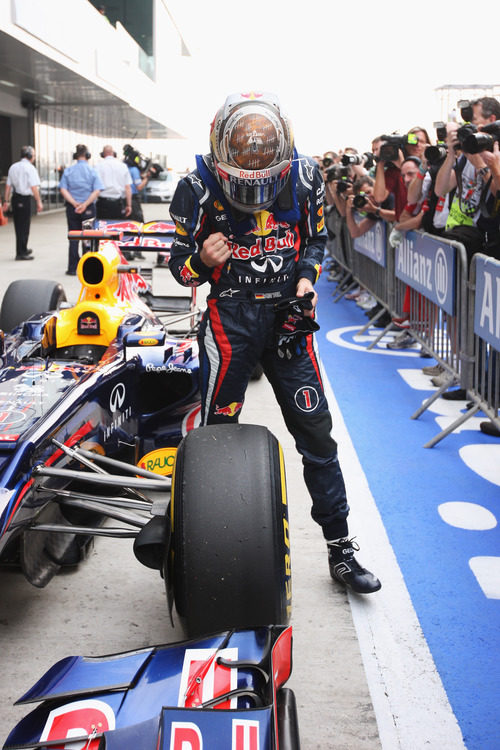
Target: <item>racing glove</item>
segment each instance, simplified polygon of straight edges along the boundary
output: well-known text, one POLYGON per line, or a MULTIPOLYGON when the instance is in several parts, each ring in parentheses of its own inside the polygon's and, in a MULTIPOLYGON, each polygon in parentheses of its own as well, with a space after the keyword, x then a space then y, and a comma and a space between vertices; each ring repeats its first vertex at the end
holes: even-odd
POLYGON ((282 300, 274 306, 277 313, 275 325, 275 340, 278 357, 289 360, 302 355, 306 348, 308 335, 320 329, 313 318, 305 316, 304 311, 313 309, 312 302, 313 292, 309 292, 302 297, 295 297, 282 300))

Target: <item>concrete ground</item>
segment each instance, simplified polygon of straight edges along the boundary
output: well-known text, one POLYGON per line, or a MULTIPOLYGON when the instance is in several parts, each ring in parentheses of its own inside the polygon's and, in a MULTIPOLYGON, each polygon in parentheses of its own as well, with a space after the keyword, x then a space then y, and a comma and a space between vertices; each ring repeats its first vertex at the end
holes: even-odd
MULTIPOLYGON (((134 558, 130 540, 98 539, 90 558, 76 571, 60 575, 43 590, 32 588, 17 571, 0 570, 0 648, 3 678, 0 682, 0 740, 4 741, 9 731, 26 711, 11 704, 56 660, 71 654, 98 655, 178 640, 181 632, 169 624, 162 581, 155 572, 140 566, 134 558)), ((309 516, 310 502, 303 482, 300 462, 267 382, 263 379, 250 385, 241 421, 266 425, 281 442, 285 456, 290 514, 292 554, 294 658, 293 673, 289 684, 297 695, 302 750, 377 750, 382 747, 346 591, 329 578, 326 553, 321 533, 309 516)), ((23 278, 42 278, 60 281, 64 286, 69 301, 75 302, 80 288, 77 278, 65 276, 67 261, 66 225, 64 212, 54 212, 33 217, 29 246, 34 250, 34 261, 15 262, 13 223, 0 228, 0 297, 12 280, 23 278)), ((146 220, 168 217, 168 206, 145 205, 146 220)), ((156 269, 158 284, 169 274, 165 269, 156 269)), ((358 606, 374 606, 372 598, 361 601, 358 606)))

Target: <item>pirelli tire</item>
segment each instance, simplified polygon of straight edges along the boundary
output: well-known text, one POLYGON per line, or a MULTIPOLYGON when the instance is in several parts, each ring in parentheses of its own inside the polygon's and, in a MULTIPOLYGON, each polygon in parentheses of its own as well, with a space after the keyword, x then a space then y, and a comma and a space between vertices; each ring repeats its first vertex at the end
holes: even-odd
POLYGON ((0 310, 0 329, 7 333, 32 316, 39 314, 58 310, 66 298, 65 290, 60 283, 54 281, 38 279, 23 279, 11 282, 4 295, 0 310))
POLYGON ((188 636, 192 637, 225 629, 251 627, 268 624, 288 624, 291 612, 291 576, 289 530, 284 466, 281 446, 275 437, 263 426, 244 424, 202 426, 188 433, 180 445, 176 457, 172 500, 173 562, 171 568, 176 608, 188 636))

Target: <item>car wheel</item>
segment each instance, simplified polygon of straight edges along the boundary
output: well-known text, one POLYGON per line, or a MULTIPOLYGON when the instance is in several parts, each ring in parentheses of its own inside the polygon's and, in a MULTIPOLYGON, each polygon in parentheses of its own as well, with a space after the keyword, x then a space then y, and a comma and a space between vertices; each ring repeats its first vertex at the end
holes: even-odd
POLYGON ((229 628, 253 627, 268 624, 288 624, 291 608, 291 574, 288 517, 283 456, 278 440, 263 426, 231 424, 199 427, 184 438, 177 452, 172 495, 173 559, 170 570, 173 582, 176 609, 189 637, 229 628))
POLYGON ((62 285, 54 281, 35 279, 25 279, 14 281, 10 283, 3 298, 0 313, 0 327, 3 331, 8 332, 33 315, 51 311, 58 310, 62 303, 66 301, 66 295, 62 285))

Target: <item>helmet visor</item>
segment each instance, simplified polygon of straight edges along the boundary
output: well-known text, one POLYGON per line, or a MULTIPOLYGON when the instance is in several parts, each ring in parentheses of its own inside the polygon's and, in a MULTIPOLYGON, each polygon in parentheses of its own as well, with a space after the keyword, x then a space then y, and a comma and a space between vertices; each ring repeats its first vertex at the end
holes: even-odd
POLYGON ((291 167, 291 160, 285 160, 271 167, 257 170, 247 170, 219 162, 215 164, 222 188, 230 203, 245 212, 250 212, 270 206, 284 186, 288 178, 291 167))

